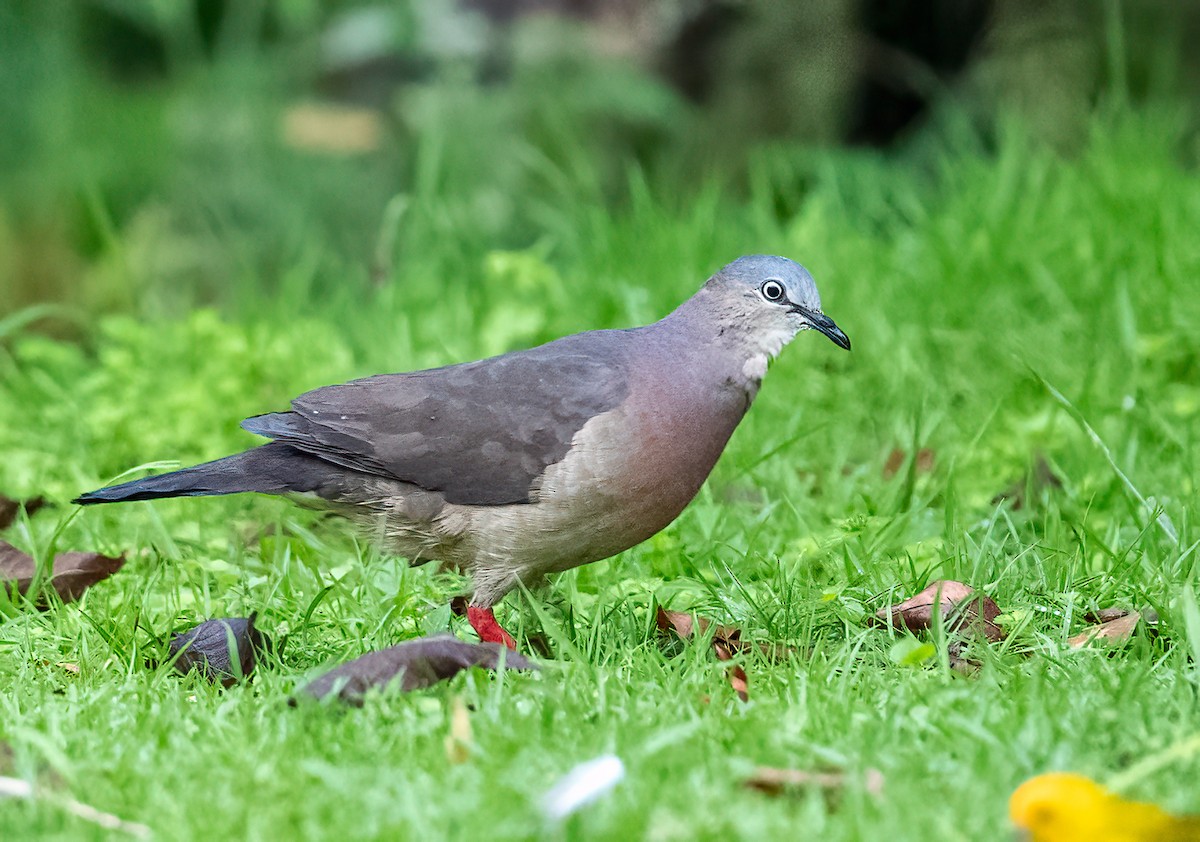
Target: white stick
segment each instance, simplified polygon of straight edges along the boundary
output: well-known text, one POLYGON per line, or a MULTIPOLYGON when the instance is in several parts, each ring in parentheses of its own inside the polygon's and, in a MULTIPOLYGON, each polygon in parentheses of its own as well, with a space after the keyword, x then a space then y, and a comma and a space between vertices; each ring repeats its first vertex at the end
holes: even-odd
MULTIPOLYGON (((59 806, 77 817, 98 825, 106 829, 122 831, 141 838, 147 838, 150 834, 150 828, 143 824, 126 821, 112 814, 106 813, 69 797, 43 796, 42 800, 59 806)), ((35 794, 32 784, 24 780, 8 777, 0 777, 0 798, 9 797, 34 800, 35 794)))

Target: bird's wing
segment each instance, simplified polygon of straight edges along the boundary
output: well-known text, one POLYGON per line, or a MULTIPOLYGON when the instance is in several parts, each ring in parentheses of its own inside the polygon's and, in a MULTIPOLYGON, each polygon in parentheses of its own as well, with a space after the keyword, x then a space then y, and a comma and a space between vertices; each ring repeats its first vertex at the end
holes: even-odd
POLYGON ((380 375, 311 391, 292 401, 292 411, 257 416, 242 422, 244 428, 347 468, 402 481, 443 494, 448 502, 475 505, 498 505, 532 501, 536 478, 569 452, 574 435, 590 418, 618 407, 630 390, 622 357, 608 343, 560 342, 476 362, 405 374, 380 375), (595 353, 598 346, 610 352, 595 353))

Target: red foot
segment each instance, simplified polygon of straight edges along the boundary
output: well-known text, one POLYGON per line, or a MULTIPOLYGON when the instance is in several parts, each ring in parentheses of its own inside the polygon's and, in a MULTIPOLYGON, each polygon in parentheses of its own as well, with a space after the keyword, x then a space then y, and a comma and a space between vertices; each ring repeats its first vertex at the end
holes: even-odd
POLYGON ((517 647, 513 638, 498 623, 491 608, 483 608, 473 605, 469 605, 466 612, 469 623, 483 642, 500 643, 515 651, 517 647))

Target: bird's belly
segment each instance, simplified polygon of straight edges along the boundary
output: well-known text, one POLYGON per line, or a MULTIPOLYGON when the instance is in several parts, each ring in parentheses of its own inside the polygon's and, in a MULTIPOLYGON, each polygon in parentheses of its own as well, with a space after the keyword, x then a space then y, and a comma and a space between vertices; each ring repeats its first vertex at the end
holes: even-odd
POLYGON ((689 418, 689 424, 701 424, 708 434, 699 439, 688 429, 664 421, 663 413, 618 411, 591 419, 576 435, 571 451, 562 461, 549 467, 539 482, 533 503, 490 507, 447 507, 447 517, 464 521, 455 531, 469 536, 463 547, 474 558, 461 560, 473 567, 510 566, 521 576, 554 572, 612 556, 645 540, 672 522, 697 493, 719 456, 740 414, 715 430, 712 420, 689 418))
POLYGON ((473 511, 470 544, 472 567, 506 566, 521 574, 533 576, 559 571, 614 555, 644 540, 670 522, 687 501, 665 516, 654 518, 623 501, 597 494, 584 497, 562 498, 538 505, 515 505, 499 507, 487 512, 473 511))

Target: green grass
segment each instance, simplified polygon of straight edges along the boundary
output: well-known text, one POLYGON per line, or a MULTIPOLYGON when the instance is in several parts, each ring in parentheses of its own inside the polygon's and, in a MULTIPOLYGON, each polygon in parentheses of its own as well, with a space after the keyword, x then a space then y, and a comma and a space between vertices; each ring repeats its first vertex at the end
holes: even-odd
MULTIPOLYGON (((1200 635, 1193 601, 1198 582, 1197 433, 1200 423, 1200 181, 1195 143, 1170 113, 1099 117, 1084 151, 1063 159, 1008 128, 991 144, 952 130, 901 159, 776 147, 757 154, 745 196, 708 185, 669 200, 634 176, 619 210, 549 190, 527 214, 541 221, 538 243, 513 250, 479 235, 463 207, 426 194, 404 214, 389 275, 378 289, 338 279, 365 275, 319 240, 300 248, 271 279, 248 270, 232 305, 173 318, 82 317, 83 342, 56 342, 14 324, 0 342, 0 490, 15 497, 44 493, 59 503, 2 536, 44 558, 57 547, 129 552, 127 568, 71 606, 7 610, 0 627, 0 737, 9 748, 3 771, 152 827, 156 838, 650 838, 994 839, 1005 833, 1007 793, 1026 776, 1061 767, 1108 779, 1194 734, 1200 725, 1200 635), (74 510, 67 500, 151 459, 209 459, 253 444, 236 423, 321 383, 470 359, 588 328, 634 324, 661 316, 729 258, 758 250, 792 255, 814 271, 830 313, 855 341, 851 355, 806 335, 784 352, 705 490, 675 524, 639 548, 557 578, 545 593, 508 598, 499 616, 518 636, 545 635, 557 657, 540 675, 466 675, 429 692, 373 696, 361 711, 285 705, 296 684, 327 665, 431 631, 471 632, 443 607, 463 582, 377 554, 339 523, 267 498, 179 500, 74 510), (932 658, 913 664, 906 636, 867 626, 870 613, 945 576, 985 589, 1008 614, 1009 640, 970 648, 983 667, 973 678, 949 670, 942 637, 932 658), (169 629, 250 611, 287 646, 248 685, 225 692, 142 665, 169 629), (739 703, 706 647, 662 641, 653 628, 655 603, 740 624, 746 636, 796 647, 786 664, 746 655, 752 700, 739 703), (611 795, 554 829, 542 825, 538 797, 573 765, 609 751, 626 761, 629 776, 611 795), (1157 610, 1160 630, 1113 654, 1065 649, 1087 610, 1115 605, 1157 610), (755 764, 850 771, 844 792, 768 798, 739 785, 755 764), (1042 453, 1063 482, 1017 511, 992 499, 1027 472, 1042 453), (452 765, 444 747, 454 697, 471 706, 472 745, 468 762, 452 765), (883 475, 890 452, 933 449, 935 469, 883 475), (869 767, 887 779, 878 799, 857 783, 869 767)), ((0 828, 12 839, 104 837, 51 802, 0 801, 0 828)), ((1129 793, 1200 812, 1200 758, 1192 755, 1134 774, 1129 793)), ((130 251, 121 271, 142 271, 130 251)))

